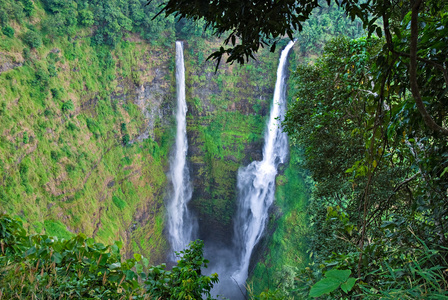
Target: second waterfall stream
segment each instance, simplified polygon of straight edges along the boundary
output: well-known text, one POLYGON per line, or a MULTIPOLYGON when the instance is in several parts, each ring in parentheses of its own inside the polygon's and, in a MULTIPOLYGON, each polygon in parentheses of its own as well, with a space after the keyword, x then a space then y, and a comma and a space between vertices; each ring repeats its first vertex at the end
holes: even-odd
POLYGON ((232 249, 213 249, 216 253, 207 253, 210 260, 211 272, 218 272, 220 282, 214 291, 215 295, 219 294, 232 299, 245 299, 245 288, 250 260, 254 248, 263 236, 269 215, 268 211, 274 201, 275 187, 275 180, 278 170, 278 166, 286 161, 288 154, 288 137, 281 127, 281 122, 284 118, 286 109, 287 57, 295 42, 291 41, 281 53, 277 73, 277 77, 271 109, 264 136, 263 159, 259 161, 253 161, 247 166, 239 170, 237 179, 238 199, 236 215, 234 217, 234 243, 232 249))

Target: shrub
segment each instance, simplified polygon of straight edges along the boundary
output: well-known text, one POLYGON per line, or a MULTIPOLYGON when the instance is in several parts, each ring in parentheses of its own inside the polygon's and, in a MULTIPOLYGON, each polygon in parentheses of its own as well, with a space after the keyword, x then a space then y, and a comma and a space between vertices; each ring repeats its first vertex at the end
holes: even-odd
POLYGON ((58 73, 57 72, 56 66, 52 63, 50 64, 49 64, 48 68, 48 72, 50 77, 57 77, 58 73))
POLYGON ((28 144, 29 143, 29 139, 28 132, 25 131, 23 134, 23 142, 24 144, 28 144))
POLYGON ((34 5, 32 1, 30 0, 21 0, 21 1, 23 5, 23 9, 27 16, 31 16, 33 14, 34 10, 34 5))
POLYGON ((39 34, 34 31, 30 30, 24 34, 23 39, 24 43, 28 45, 31 48, 37 48, 41 46, 42 44, 42 39, 39 34))
POLYGON ((55 162, 59 161, 59 160, 61 156, 61 154, 57 151, 52 150, 50 153, 51 159, 55 161, 55 162))
POLYGON ((74 109, 74 105, 72 101, 73 100, 69 100, 63 103, 61 108, 63 112, 69 112, 67 111, 72 110, 74 109))
POLYGON ((2 26, 6 26, 9 20, 9 18, 8 14, 5 10, 1 9, 0 12, 0 25, 2 26))
POLYGON ((189 244, 189 248, 178 253, 179 257, 178 264, 170 271, 166 271, 164 265, 150 267, 146 258, 136 252, 131 259, 122 259, 120 252, 123 243, 118 241, 111 245, 105 245, 98 243, 82 234, 75 236, 66 230, 65 225, 59 221, 45 220, 44 226, 48 233, 61 234, 65 239, 47 235, 34 235, 28 236, 20 220, 0 214, 0 240, 2 245, 0 255, 0 293, 4 299, 206 299, 212 299, 210 292, 213 286, 218 280, 217 274, 213 274, 209 277, 202 275, 202 268, 207 266, 208 261, 203 258, 203 242, 198 240, 189 244), (149 273, 144 272, 149 267, 149 273))
POLYGON ((59 88, 51 88, 50 91, 52 95, 53 98, 57 100, 60 100, 62 98, 63 92, 63 88, 57 89, 59 88))
POLYGON ((6 113, 6 102, 2 102, 0 105, 0 116, 6 113))
POLYGON ((67 173, 71 173, 75 171, 76 169, 75 165, 69 164, 68 163, 65 167, 65 169, 67 173))
POLYGON ((40 67, 38 67, 35 74, 35 79, 32 83, 33 85, 38 86, 41 92, 47 91, 49 83, 50 78, 48 72, 44 68, 40 67))
POLYGON ((10 13, 10 17, 12 17, 16 20, 21 24, 22 24, 25 17, 24 8, 23 4, 21 2, 11 1, 11 5, 12 13, 10 13))
POLYGON ((22 178, 26 177, 28 173, 29 167, 27 164, 22 162, 19 166, 19 171, 20 175, 22 178))
POLYGON ((81 10, 78 15, 78 21, 80 25, 88 27, 93 25, 94 23, 94 18, 93 14, 90 10, 86 9, 82 10, 81 10))
POLYGON ((25 60, 28 60, 30 57, 30 49, 28 48, 24 48, 23 51, 23 56, 25 60))
POLYGON ((124 146, 128 145, 129 141, 130 141, 130 137, 129 134, 124 134, 126 135, 123 135, 122 139, 122 143, 124 146))
POLYGON ((67 127, 68 130, 74 132, 72 131, 76 131, 79 130, 77 126, 73 123, 72 122, 68 122, 66 127, 67 127))
POLYGON ((4 26, 2 30, 3 34, 10 38, 13 38, 15 33, 13 28, 9 26, 4 26))
POLYGON ((53 114, 51 110, 52 109, 49 109, 47 108, 44 112, 44 116, 47 117, 53 116, 51 115, 53 114))

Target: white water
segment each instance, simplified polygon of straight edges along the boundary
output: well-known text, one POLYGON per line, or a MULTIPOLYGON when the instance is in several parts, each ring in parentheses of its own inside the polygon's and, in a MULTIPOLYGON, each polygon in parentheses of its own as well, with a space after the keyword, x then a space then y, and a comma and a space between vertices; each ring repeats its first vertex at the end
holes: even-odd
POLYGON ((275 186, 275 180, 279 164, 284 163, 288 154, 288 146, 287 135, 282 130, 280 124, 284 117, 286 109, 286 67, 288 54, 294 43, 291 41, 282 52, 277 71, 277 79, 269 119, 265 133, 265 144, 263 150, 263 160, 253 162, 246 167, 239 170, 237 179, 238 197, 238 206, 237 213, 234 219, 235 223, 235 244, 237 248, 238 254, 237 260, 238 266, 237 270, 233 273, 232 278, 239 284, 241 289, 244 289, 245 283, 248 276, 248 269, 251 256, 254 248, 261 238, 263 234, 268 218, 268 211, 274 200, 275 186))
POLYGON ((171 196, 167 204, 168 222, 168 232, 172 250, 177 251, 183 250, 193 238, 193 235, 196 230, 197 224, 187 207, 187 204, 191 198, 192 192, 188 167, 186 163, 186 157, 188 149, 186 126, 186 119, 187 107, 185 97, 185 72, 182 41, 176 41, 176 71, 177 93, 177 111, 176 115, 177 125, 175 147, 173 155, 171 158, 169 176, 171 180, 173 189, 171 196))

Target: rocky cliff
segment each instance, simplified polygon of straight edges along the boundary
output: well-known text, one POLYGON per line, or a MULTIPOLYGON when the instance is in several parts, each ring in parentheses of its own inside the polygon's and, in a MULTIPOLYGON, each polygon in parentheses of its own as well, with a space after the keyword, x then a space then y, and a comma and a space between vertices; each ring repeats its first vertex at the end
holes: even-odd
MULTIPOLYGON (((74 36, 44 38, 42 46, 32 47, 22 38, 32 25, 11 21, 16 36, 3 36, 0 45, 0 172, 0 210, 21 217, 30 231, 65 237, 82 232, 108 244, 118 239, 124 240, 126 253, 141 252, 155 263, 164 260, 169 247, 163 232, 164 228, 168 159, 174 136, 175 85, 174 80, 174 39, 167 38, 164 45, 147 43, 134 34, 129 34, 113 48, 91 44, 90 30, 81 30, 74 36)), ((214 62, 204 60, 219 44, 219 40, 193 37, 186 40, 186 70, 188 111, 188 137, 190 146, 188 156, 194 188, 191 206, 200 220, 200 238, 226 241, 232 228, 231 221, 235 206, 236 173, 239 167, 261 157, 262 135, 272 93, 277 58, 275 54, 261 53, 258 61, 242 66, 222 64, 216 74, 214 62)), ((38 17, 44 17, 42 9, 38 9, 38 17)), ((37 17, 29 21, 38 24, 37 17)))

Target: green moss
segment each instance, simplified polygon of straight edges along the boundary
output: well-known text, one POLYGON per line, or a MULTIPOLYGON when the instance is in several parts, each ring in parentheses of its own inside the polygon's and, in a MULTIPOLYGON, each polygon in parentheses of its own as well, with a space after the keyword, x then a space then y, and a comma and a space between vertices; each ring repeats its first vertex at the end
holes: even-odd
POLYGON ((127 205, 126 202, 121 199, 117 196, 113 195, 115 196, 112 196, 112 200, 115 205, 121 210, 127 205))
POLYGON ((49 220, 45 220, 44 222, 44 226, 46 233, 50 236, 56 236, 56 237, 68 239, 74 236, 74 234, 67 230, 65 224, 60 221, 49 220))

